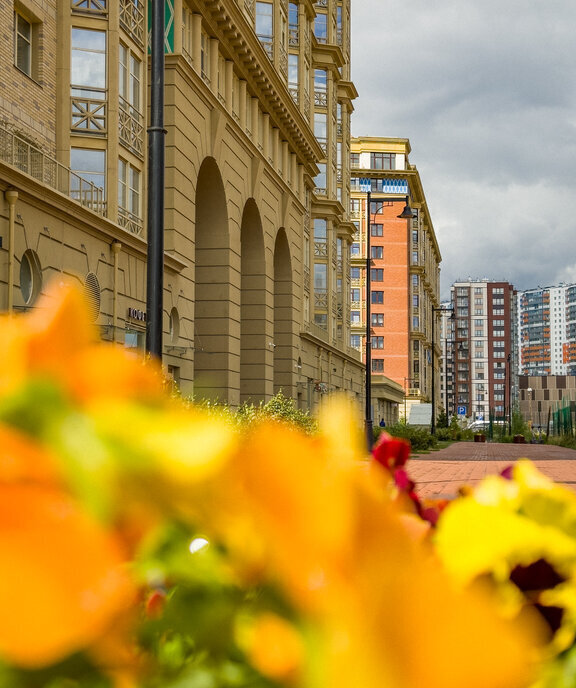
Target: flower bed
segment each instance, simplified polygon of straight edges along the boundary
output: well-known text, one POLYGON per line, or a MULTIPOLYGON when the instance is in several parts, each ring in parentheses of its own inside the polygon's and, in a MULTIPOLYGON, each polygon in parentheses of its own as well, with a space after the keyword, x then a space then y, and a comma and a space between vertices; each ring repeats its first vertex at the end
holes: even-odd
POLYGON ((32 315, 2 318, 0 385, 0 599, 4 613, 0 627, 0 685, 12 687, 219 688, 233 687, 360 688, 504 688, 573 686, 574 682, 576 496, 539 475, 526 461, 447 502, 422 502, 408 473, 409 444, 382 434, 369 462, 355 411, 344 399, 327 405, 320 415, 318 432, 310 436, 275 420, 261 420, 242 430, 226 414, 200 409, 168 394, 160 367, 128 357, 120 346, 98 343, 78 292, 57 288, 32 315))

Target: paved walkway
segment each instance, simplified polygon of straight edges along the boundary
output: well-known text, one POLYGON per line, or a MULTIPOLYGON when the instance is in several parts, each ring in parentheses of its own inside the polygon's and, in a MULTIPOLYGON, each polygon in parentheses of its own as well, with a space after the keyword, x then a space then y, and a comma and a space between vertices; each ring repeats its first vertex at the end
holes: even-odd
POLYGON ((576 491, 576 450, 542 444, 530 444, 457 442, 444 449, 420 456, 416 455, 411 458, 408 464, 408 473, 417 486, 417 492, 422 497, 453 497, 461 485, 475 485, 486 475, 499 472, 519 458, 530 458, 540 471, 555 481, 565 485, 576 491))

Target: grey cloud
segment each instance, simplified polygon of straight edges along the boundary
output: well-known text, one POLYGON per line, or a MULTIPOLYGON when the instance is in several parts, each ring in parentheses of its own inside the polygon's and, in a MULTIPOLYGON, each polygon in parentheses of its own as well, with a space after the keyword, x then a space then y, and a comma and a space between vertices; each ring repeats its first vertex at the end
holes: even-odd
POLYGON ((534 4, 519 0, 460 0, 414 0, 404 3, 375 0, 354 0, 353 5, 353 79, 360 93, 352 123, 353 134, 409 137, 412 144, 411 161, 419 167, 443 256, 443 285, 463 276, 506 277, 519 288, 552 283, 576 274, 573 256, 576 197, 576 46, 572 33, 576 22, 576 4, 571 0, 555 0, 534 4))

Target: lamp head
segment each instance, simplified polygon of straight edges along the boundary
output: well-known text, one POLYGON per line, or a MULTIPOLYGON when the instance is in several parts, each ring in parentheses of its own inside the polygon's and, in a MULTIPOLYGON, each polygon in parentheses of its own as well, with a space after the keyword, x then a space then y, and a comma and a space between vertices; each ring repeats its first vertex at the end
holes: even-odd
POLYGON ((409 202, 409 198, 410 197, 406 196, 406 203, 404 208, 401 214, 397 216, 398 218, 403 219, 411 219, 417 216, 415 214, 413 211, 410 207, 409 202))

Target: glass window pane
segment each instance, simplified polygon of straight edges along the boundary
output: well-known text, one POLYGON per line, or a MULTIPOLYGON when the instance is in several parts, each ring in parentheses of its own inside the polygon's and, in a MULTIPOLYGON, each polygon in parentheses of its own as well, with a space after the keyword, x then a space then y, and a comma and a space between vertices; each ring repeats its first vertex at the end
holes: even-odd
POLYGON ((100 31, 72 28, 71 74, 71 84, 75 86, 85 86, 98 89, 106 89, 106 32, 100 31))

